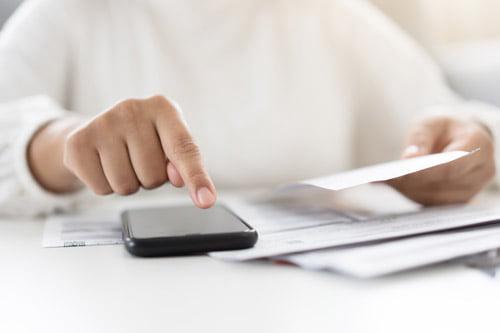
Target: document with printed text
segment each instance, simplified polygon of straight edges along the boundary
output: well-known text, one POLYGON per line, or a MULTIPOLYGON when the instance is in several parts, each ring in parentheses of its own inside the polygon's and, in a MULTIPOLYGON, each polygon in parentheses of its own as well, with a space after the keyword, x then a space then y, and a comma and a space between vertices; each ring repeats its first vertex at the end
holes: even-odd
POLYGON ((322 250, 280 257, 279 259, 295 264, 305 269, 334 271, 362 278, 370 278, 398 272, 445 261, 469 255, 483 252, 500 247, 500 225, 492 225, 492 226, 474 227, 463 230, 449 231, 391 241, 365 245, 322 250))
POLYGON ((82 246, 105 245, 122 244, 122 231, 121 224, 119 220, 118 214, 108 214, 91 216, 65 215, 57 215, 46 219, 42 245, 45 247, 73 247, 82 246))
POLYGON ((259 232, 259 239, 254 248, 236 251, 214 252, 210 255, 219 259, 241 261, 321 249, 338 246, 351 245, 374 241, 385 240, 477 225, 491 222, 500 221, 500 207, 453 206, 432 208, 428 208, 410 212, 366 217, 329 207, 296 203, 292 205, 284 201, 273 201, 269 202, 257 201, 233 200, 230 205, 231 209, 244 220, 249 222, 259 232))

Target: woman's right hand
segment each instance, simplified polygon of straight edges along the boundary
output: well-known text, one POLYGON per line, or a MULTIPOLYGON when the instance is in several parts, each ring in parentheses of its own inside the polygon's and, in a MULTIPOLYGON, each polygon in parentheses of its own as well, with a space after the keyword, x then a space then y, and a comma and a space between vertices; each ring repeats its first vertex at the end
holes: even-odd
MULTIPOLYGON (((115 193, 122 195, 129 195, 138 191, 140 187, 151 189, 158 187, 168 182, 177 187, 187 185, 191 197, 196 206, 203 208, 210 208, 216 202, 216 190, 203 164, 199 149, 192 138, 180 112, 172 102, 160 95, 146 99, 130 99, 120 103, 86 123, 73 128, 71 132, 63 134, 62 157, 62 164, 68 171, 96 193, 100 195, 115 193)), ((36 166, 36 141, 43 137, 45 129, 35 136, 30 148, 30 162, 36 178, 41 168, 36 166)), ((51 189, 41 178, 42 185, 51 189)), ((51 124, 47 128, 55 125, 51 124)))

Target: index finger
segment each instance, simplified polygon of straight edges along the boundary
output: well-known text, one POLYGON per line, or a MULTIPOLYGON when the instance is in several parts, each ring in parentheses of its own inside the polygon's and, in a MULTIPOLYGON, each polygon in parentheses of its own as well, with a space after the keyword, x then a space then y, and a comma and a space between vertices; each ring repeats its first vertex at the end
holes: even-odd
POLYGON ((421 124, 412 128, 407 136, 405 144, 405 148, 402 155, 402 158, 407 158, 419 156, 429 154, 433 152, 434 144, 435 146, 436 136, 435 131, 430 127, 421 124))
POLYGON ((208 208, 214 205, 216 198, 216 192, 213 183, 205 169, 198 145, 195 143, 179 110, 171 103, 167 103, 157 115, 155 123, 163 150, 169 160, 179 172, 183 180, 187 185, 193 202, 200 208, 208 208))

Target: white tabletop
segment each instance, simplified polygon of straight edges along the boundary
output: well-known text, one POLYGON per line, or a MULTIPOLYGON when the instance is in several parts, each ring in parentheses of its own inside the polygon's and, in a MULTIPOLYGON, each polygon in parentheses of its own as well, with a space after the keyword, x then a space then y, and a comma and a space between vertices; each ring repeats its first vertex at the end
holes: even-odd
POLYGON ((44 221, 2 219, 0 223, 0 332, 258 332, 469 332, 488 327, 496 332, 500 305, 500 282, 478 271, 455 264, 447 264, 374 280, 358 280, 324 272, 311 272, 288 266, 275 265, 265 261, 246 263, 226 263, 204 256, 145 259, 133 258, 120 246, 48 249, 40 247, 44 221))

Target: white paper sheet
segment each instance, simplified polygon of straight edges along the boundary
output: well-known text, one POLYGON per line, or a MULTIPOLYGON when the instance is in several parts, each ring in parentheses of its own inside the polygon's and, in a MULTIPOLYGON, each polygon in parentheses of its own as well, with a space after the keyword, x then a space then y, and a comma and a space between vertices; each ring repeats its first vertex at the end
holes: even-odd
POLYGON ((476 152, 477 150, 471 152, 459 151, 454 151, 435 154, 384 163, 339 173, 333 175, 306 180, 283 187, 290 189, 302 186, 313 186, 336 191, 374 182, 379 182, 389 180, 448 163, 467 156, 476 152))
POLYGON ((108 214, 104 213, 99 216, 58 215, 51 217, 46 220, 42 244, 43 247, 69 247, 84 246, 103 245, 122 244, 122 229, 117 214, 108 214))
POLYGON ((230 207, 241 217, 255 227, 259 234, 259 239, 254 248, 235 251, 213 252, 209 254, 213 257, 228 260, 241 261, 314 250, 337 246, 357 244, 370 241, 385 240, 401 237, 482 224, 486 221, 493 221, 500 220, 500 207, 481 208, 483 207, 465 206, 431 208, 411 213, 390 215, 376 218, 360 219, 332 209, 314 210, 296 207, 291 212, 283 202, 276 202, 265 205, 261 202, 257 204, 247 201, 231 202, 230 207))
POLYGON ((500 247, 500 225, 473 228, 469 230, 451 231, 374 244, 346 248, 328 249, 281 257, 279 259, 293 263, 305 269, 334 271, 362 278, 370 278, 402 271, 449 260, 494 249, 500 247))

